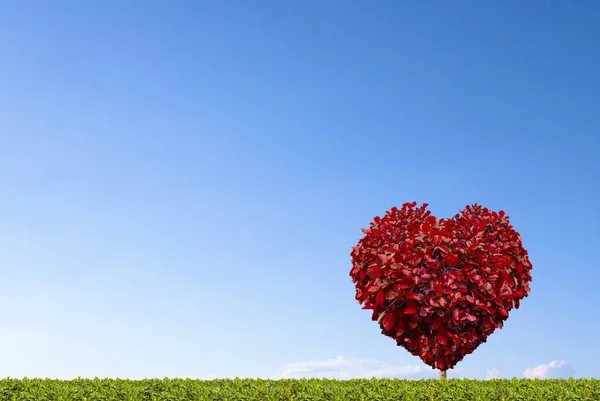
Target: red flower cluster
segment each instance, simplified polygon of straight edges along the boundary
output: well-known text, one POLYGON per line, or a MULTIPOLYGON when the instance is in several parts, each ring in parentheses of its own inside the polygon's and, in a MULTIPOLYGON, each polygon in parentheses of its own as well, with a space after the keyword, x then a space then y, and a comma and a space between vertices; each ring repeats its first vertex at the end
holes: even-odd
POLYGON ((380 324, 383 334, 390 337, 429 366, 442 370, 451 369, 468 354, 472 353, 497 328, 501 328, 511 309, 519 307, 519 302, 530 292, 531 268, 527 251, 523 248, 520 236, 512 227, 503 211, 496 213, 478 205, 468 206, 452 219, 438 219, 427 210, 427 203, 416 209, 417 202, 403 204, 402 210, 394 207, 382 218, 376 216, 369 229, 363 229, 365 235, 351 253, 353 266, 350 275, 356 286, 356 299, 367 309, 373 310, 372 319, 380 324))

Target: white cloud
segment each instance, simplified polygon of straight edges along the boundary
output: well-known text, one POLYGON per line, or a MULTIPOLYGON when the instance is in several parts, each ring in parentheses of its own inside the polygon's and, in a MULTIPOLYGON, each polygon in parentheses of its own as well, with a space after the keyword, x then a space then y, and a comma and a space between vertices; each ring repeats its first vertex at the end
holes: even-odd
POLYGON ((341 379, 364 378, 407 378, 416 379, 437 377, 437 371, 425 366, 413 365, 391 365, 375 360, 347 359, 340 356, 338 358, 321 361, 317 361, 293 363, 283 365, 273 378, 277 379, 282 378, 320 378, 341 379))
POLYGON ((499 370, 495 368, 491 369, 486 371, 486 380, 489 380, 497 378, 499 374, 499 370))
POLYGON ((568 378, 574 376, 574 370, 572 366, 568 363, 564 361, 552 361, 551 363, 539 365, 533 368, 526 369, 524 372, 524 376, 531 379, 538 378, 568 378))

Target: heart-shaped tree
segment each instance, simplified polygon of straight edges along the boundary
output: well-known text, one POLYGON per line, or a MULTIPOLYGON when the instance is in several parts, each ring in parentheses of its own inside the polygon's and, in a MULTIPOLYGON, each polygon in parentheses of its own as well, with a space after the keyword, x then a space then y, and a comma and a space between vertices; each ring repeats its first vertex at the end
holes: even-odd
POLYGON ((501 328, 511 309, 519 307, 520 300, 529 294, 532 267, 519 235, 509 223, 508 216, 502 211, 497 213, 477 205, 468 206, 453 218, 437 220, 427 209, 427 203, 416 209, 417 202, 403 204, 401 209, 394 207, 382 218, 376 216, 368 229, 363 229, 365 235, 351 252, 353 266, 350 275, 356 287, 356 299, 367 309, 373 310, 372 319, 379 323, 383 334, 390 337, 429 366, 440 370, 440 377, 445 377, 447 369, 451 369, 468 354, 472 353, 497 328, 501 328))

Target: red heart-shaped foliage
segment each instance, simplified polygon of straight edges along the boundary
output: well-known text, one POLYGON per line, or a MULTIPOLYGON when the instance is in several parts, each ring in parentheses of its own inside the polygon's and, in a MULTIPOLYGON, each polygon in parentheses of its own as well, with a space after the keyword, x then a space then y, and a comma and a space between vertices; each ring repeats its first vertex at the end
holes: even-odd
POLYGON ((350 275, 356 286, 356 299, 367 309, 373 309, 372 319, 380 324, 383 334, 390 337, 429 366, 442 370, 451 369, 468 354, 472 353, 497 328, 501 328, 511 309, 519 307, 519 302, 530 292, 531 268, 527 251, 523 248, 520 236, 513 228, 504 212, 495 213, 478 205, 468 206, 453 218, 437 220, 427 209, 427 203, 418 208, 415 202, 403 204, 403 209, 393 208, 382 218, 376 217, 368 229, 363 229, 365 235, 351 253, 353 266, 350 275))

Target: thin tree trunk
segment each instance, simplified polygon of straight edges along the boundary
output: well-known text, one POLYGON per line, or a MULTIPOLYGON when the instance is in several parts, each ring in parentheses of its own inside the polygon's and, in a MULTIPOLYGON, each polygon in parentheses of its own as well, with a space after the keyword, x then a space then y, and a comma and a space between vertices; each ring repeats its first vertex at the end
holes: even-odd
POLYGON ((439 380, 446 380, 447 378, 447 371, 445 370, 439 370, 439 380))

